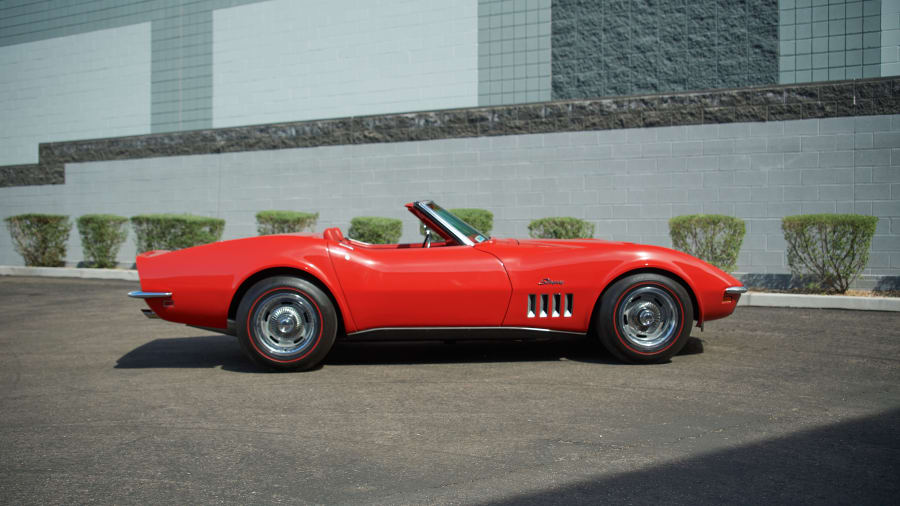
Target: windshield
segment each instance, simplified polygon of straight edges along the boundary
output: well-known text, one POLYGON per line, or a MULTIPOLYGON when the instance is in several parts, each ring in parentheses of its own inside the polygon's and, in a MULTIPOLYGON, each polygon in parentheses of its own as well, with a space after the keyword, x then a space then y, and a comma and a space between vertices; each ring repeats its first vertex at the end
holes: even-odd
POLYGON ((476 243, 484 242, 490 238, 458 217, 433 202, 429 202, 424 204, 437 214, 437 215, 470 239, 472 241, 476 243))

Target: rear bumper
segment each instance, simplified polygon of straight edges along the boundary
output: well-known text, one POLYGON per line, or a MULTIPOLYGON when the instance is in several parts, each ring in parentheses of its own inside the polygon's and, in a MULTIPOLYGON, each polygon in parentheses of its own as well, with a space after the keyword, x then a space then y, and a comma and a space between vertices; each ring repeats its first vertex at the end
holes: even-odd
POLYGON ((137 291, 133 291, 128 293, 128 297, 143 299, 166 298, 172 297, 172 292, 151 292, 137 291))

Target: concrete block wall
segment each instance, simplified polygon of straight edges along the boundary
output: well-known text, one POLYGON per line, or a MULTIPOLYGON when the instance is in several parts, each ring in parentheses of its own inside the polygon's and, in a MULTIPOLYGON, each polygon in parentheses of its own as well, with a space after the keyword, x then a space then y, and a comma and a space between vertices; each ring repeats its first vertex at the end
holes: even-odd
MULTIPOLYGON (((330 226, 348 227, 351 217, 370 214, 404 219, 404 241, 421 241, 414 219, 401 207, 406 201, 430 197, 449 207, 482 207, 495 213, 495 236, 526 237, 529 220, 549 216, 571 215, 594 222, 598 238, 669 245, 667 221, 673 216, 694 213, 720 213, 738 216, 747 222, 747 234, 739 258, 739 271, 753 273, 787 273, 780 219, 785 215, 828 212, 869 214, 880 217, 867 273, 900 276, 900 115, 875 116, 555 133, 339 146, 68 164, 65 185, 0 188, 0 218, 26 212, 57 212, 76 216, 94 212, 109 212, 127 216, 147 212, 186 212, 226 218, 225 238, 255 235, 254 213, 264 209, 289 209, 320 212, 318 231, 330 226)), ((0 264, 21 265, 6 230, 0 230, 0 264)), ((74 264, 82 259, 79 240, 73 231, 68 260, 74 264)), ((133 237, 119 255, 127 264, 135 253, 133 237)))

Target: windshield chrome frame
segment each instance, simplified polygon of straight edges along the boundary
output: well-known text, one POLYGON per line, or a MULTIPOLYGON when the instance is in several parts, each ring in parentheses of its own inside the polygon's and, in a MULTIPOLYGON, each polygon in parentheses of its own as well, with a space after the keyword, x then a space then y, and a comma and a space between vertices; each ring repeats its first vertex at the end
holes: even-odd
POLYGON ((475 246, 474 242, 444 219, 426 204, 434 204, 430 199, 425 201, 416 201, 413 205, 427 216, 435 223, 442 227, 445 231, 455 238, 460 244, 468 246, 475 246))

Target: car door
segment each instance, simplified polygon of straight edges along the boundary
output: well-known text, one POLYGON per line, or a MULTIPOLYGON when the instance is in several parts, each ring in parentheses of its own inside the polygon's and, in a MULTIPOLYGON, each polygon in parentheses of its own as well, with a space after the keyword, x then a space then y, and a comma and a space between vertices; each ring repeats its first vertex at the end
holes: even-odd
POLYGON ((417 245, 363 246, 356 243, 339 242, 328 245, 332 260, 353 318, 359 330, 390 327, 483 327, 500 326, 508 306, 511 289, 509 279, 501 262, 493 255, 469 246, 459 245, 423 248, 417 245))

